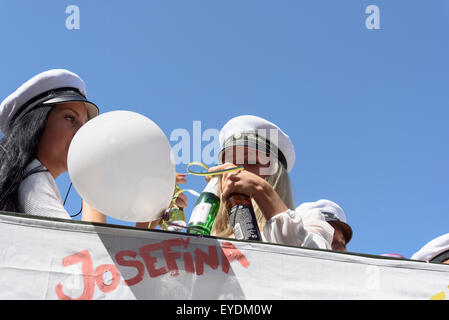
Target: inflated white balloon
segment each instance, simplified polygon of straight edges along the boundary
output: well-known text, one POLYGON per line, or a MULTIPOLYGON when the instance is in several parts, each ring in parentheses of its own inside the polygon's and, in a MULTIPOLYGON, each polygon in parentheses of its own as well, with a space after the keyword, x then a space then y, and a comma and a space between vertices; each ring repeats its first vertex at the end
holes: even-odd
POLYGON ((140 114, 129 111, 112 111, 100 115, 87 122, 75 135, 70 145, 68 155, 68 169, 71 180, 78 193, 87 203, 106 215, 120 220, 136 222, 153 221, 161 217, 163 212, 169 205, 172 198, 175 186, 175 167, 173 155, 168 139, 160 128, 150 119, 140 114))

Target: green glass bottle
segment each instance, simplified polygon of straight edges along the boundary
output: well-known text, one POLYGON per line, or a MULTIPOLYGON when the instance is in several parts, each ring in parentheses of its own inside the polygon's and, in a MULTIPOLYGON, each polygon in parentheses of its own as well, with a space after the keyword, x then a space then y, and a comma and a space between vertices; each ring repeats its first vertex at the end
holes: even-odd
POLYGON ((206 187, 200 195, 196 202, 189 221, 188 226, 187 232, 191 234, 195 234, 210 235, 211 230, 215 221, 220 205, 219 188, 219 177, 215 176, 216 177, 212 177, 206 187))

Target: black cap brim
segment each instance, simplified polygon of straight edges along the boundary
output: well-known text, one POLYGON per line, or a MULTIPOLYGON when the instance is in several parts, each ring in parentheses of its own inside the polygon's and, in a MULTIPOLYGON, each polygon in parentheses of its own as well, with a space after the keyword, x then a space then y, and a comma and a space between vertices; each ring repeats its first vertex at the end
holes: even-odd
POLYGON ((346 242, 346 244, 349 243, 352 238, 353 232, 351 227, 347 224, 339 220, 335 219, 326 219, 326 221, 332 225, 333 224, 339 225, 342 228, 343 232, 346 242))
POLYGON ((221 149, 218 156, 219 161, 223 163, 223 159, 224 153, 226 149, 238 146, 242 146, 246 147, 263 152, 267 154, 274 155, 287 170, 287 163, 286 159, 284 155, 277 147, 264 137, 259 136, 253 133, 245 133, 243 132, 238 134, 238 138, 235 137, 235 135, 227 139, 221 149))
POLYGON ((42 103, 44 105, 53 105, 61 103, 70 102, 81 102, 85 103, 86 109, 87 111, 88 119, 91 119, 95 117, 99 114, 99 108, 93 103, 89 101, 85 98, 79 95, 74 95, 76 94, 70 95, 60 95, 50 99, 42 103))

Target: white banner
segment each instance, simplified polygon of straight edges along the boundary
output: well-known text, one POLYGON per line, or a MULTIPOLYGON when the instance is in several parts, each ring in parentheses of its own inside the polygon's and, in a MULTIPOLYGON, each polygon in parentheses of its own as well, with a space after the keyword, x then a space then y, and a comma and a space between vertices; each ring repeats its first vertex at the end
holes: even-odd
POLYGON ((449 266, 415 261, 293 247, 264 243, 239 241, 210 237, 201 237, 161 231, 142 230, 128 227, 91 224, 81 222, 29 217, 24 215, 0 214, 0 299, 212 299, 408 299, 445 299, 449 293, 449 266))

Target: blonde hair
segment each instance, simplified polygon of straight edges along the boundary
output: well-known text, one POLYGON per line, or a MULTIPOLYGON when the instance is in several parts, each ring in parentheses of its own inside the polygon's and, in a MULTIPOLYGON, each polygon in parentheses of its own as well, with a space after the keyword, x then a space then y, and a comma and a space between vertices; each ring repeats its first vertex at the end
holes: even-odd
MULTIPOLYGON (((267 181, 277 193, 289 209, 294 209, 294 204, 289 175, 283 165, 281 165, 277 160, 274 162, 276 166, 274 174, 268 177, 267 181)), ((234 233, 228 216, 228 211, 225 203, 221 202, 219 210, 210 235, 221 237, 232 237, 234 233)), ((261 233, 267 221, 255 201, 251 199, 259 228, 261 233)))

